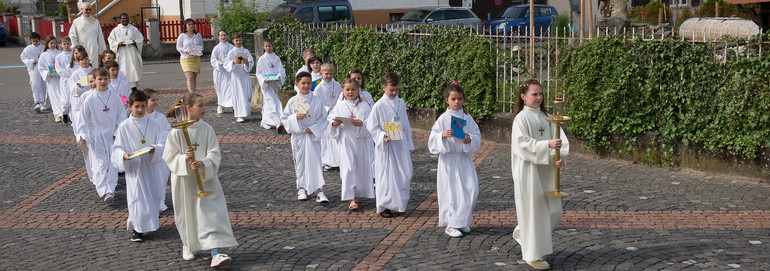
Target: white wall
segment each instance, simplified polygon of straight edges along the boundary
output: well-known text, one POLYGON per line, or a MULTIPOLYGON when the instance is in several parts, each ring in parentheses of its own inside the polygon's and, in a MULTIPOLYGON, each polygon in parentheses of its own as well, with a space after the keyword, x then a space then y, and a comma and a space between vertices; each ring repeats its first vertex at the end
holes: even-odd
POLYGON ((449 0, 390 0, 386 1, 378 0, 350 0, 351 6, 353 10, 371 10, 394 9, 412 9, 424 6, 449 6, 449 0))

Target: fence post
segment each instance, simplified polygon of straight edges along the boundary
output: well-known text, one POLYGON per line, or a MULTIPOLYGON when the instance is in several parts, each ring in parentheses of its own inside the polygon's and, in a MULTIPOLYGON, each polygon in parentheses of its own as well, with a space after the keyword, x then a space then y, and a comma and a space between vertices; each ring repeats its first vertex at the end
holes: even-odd
POLYGON ((720 17, 720 6, 719 1, 716 1, 715 4, 715 17, 720 17))
POLYGON ((53 31, 53 35, 59 40, 61 39, 60 34, 59 28, 59 24, 65 22, 64 18, 53 18, 51 21, 53 31))
POLYGON ((32 32, 30 24, 30 19, 28 15, 26 15, 18 14, 17 16, 16 14, 17 20, 18 29, 19 37, 19 44, 22 46, 26 46, 30 44, 29 40, 29 36, 32 32))
MULTIPOLYGON (((254 31, 254 53, 255 57, 254 61, 256 65, 256 63, 260 57, 264 54, 264 49, 262 45, 265 35, 269 29, 263 28, 254 31)), ((260 85, 258 81, 255 76, 251 76, 252 82, 252 95, 253 99, 251 99, 250 106, 255 107, 261 107, 263 100, 261 94, 260 85)))
POLYGON ((160 31, 158 18, 146 18, 145 20, 147 25, 147 29, 146 33, 148 42, 153 52, 155 52, 155 55, 160 55, 161 44, 160 37, 160 31))

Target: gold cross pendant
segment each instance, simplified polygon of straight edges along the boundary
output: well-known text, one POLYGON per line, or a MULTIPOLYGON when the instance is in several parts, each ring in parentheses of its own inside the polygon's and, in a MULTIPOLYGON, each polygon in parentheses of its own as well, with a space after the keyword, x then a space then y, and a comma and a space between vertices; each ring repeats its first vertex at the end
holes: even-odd
POLYGON ((541 126, 539 130, 540 131, 540 135, 543 136, 543 134, 544 130, 542 126, 541 126))

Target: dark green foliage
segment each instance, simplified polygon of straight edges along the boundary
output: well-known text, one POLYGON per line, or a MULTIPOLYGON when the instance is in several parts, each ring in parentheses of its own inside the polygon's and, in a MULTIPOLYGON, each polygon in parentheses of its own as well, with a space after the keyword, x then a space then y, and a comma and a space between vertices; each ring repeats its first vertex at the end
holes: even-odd
MULTIPOLYGON (((566 89, 568 104, 568 114, 574 117, 568 128, 595 149, 611 148, 611 139, 620 139, 628 152, 642 133, 652 133, 656 142, 681 142, 685 144, 697 144, 714 152, 753 158, 770 145, 770 72, 770 56, 766 53, 769 48, 765 43, 761 57, 756 43, 752 43, 752 48, 738 50, 740 58, 734 49, 727 49, 728 60, 723 62, 714 54, 725 55, 722 50, 714 50, 714 44, 696 44, 674 40, 643 42, 626 41, 618 37, 605 36, 588 41, 573 49, 565 51, 558 64, 562 83, 566 89), (740 51, 751 51, 748 57, 740 51)), ((664 154, 673 149, 663 149, 664 154)))
POLYGON ((495 113, 495 56, 492 51, 493 44, 490 40, 471 33, 466 29, 425 28, 421 31, 432 33, 418 38, 406 32, 382 33, 370 28, 342 28, 310 29, 288 18, 271 22, 268 35, 275 43, 275 51, 280 57, 287 71, 287 79, 283 89, 291 89, 294 74, 302 65, 301 51, 305 48, 292 47, 285 41, 290 34, 300 34, 307 47, 312 49, 326 62, 331 62, 336 66, 335 77, 339 82, 346 77, 349 70, 357 66, 364 71, 365 87, 376 99, 382 95, 382 76, 389 71, 396 72, 401 78, 400 95, 409 107, 427 107, 444 110, 443 92, 446 86, 456 80, 464 89, 466 93, 465 109, 476 118, 495 113))

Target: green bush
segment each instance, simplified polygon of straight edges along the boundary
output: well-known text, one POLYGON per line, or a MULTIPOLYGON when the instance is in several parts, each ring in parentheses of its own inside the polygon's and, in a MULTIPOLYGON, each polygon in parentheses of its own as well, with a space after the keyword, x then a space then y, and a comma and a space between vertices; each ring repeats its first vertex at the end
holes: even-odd
POLYGON ((301 48, 285 41, 291 34, 300 35, 298 39, 304 41, 307 47, 312 49, 327 62, 331 62, 336 66, 335 77, 339 82, 346 77, 348 71, 356 66, 365 72, 365 89, 371 92, 375 99, 382 95, 382 76, 389 71, 396 72, 401 78, 401 96, 409 107, 427 107, 444 110, 443 89, 453 81, 457 81, 465 90, 467 99, 465 105, 466 111, 477 118, 493 113, 498 105, 495 100, 495 57, 491 50, 493 45, 490 40, 471 33, 466 29, 425 28, 421 30, 432 34, 418 39, 406 32, 388 33, 381 33, 369 27, 310 29, 291 18, 284 18, 270 23, 268 37, 274 41, 276 53, 280 56, 287 71, 287 79, 283 89, 291 89, 295 71, 302 67, 301 48))
POLYGON ((229 4, 219 5, 218 9, 220 16, 214 18, 213 23, 220 29, 226 30, 228 33, 239 32, 252 32, 257 29, 265 27, 265 23, 268 15, 264 13, 257 13, 257 11, 264 7, 264 3, 253 0, 232 0, 229 4))
POLYGON ((8 12, 9 10, 8 11, 8 6, 6 4, 4 0, 0 0, 0 13, 8 12))
MULTIPOLYGON (((721 0, 706 0, 701 6, 698 13, 700 17, 715 17, 715 5, 716 1, 720 1, 720 17, 729 17, 733 16, 740 17, 746 19, 752 19, 750 14, 738 11, 735 5, 726 2, 721 0)), ((752 2, 748 4, 741 5, 746 8, 754 8, 758 6, 752 2)))
MULTIPOLYGON (((749 56, 734 57, 724 63, 715 60, 713 44, 695 44, 677 41, 677 38, 662 41, 642 42, 629 42, 617 37, 604 36, 583 43, 562 53, 559 64, 561 85, 565 86, 569 104, 566 112, 574 118, 569 124, 569 129, 585 141, 587 145, 597 150, 616 148, 628 152, 642 133, 652 134, 656 142, 681 142, 685 144, 697 144, 717 153, 753 158, 770 145, 770 75, 770 54, 759 54, 755 52, 749 56), (618 140, 622 141, 621 146, 611 145, 618 140)), ((728 51, 727 55, 734 55, 735 51, 728 51)), ((765 43, 763 51, 770 49, 765 43)))

